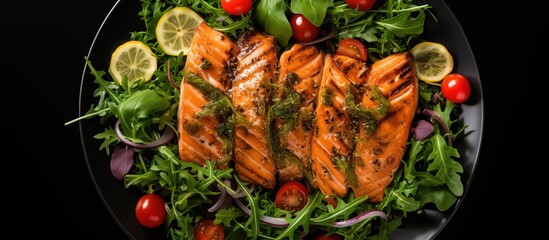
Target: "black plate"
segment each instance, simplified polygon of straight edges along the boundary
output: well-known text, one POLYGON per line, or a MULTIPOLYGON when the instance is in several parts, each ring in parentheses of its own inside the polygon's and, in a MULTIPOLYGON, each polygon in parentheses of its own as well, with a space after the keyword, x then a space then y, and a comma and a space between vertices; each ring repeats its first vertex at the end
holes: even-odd
MULTIPOLYGON (((468 126, 466 136, 455 144, 461 156, 460 161, 465 171, 461 175, 465 190, 463 195, 451 209, 445 212, 440 212, 432 210, 423 210, 416 214, 410 214, 401 227, 392 234, 391 239, 433 239, 444 227, 458 209, 469 188, 477 163, 481 144, 484 114, 481 82, 474 56, 468 41, 458 21, 443 0, 434 0, 432 1, 418 1, 417 4, 427 3, 433 7, 433 12, 439 22, 435 22, 429 15, 426 19, 425 31, 422 37, 427 40, 442 43, 448 48, 454 58, 454 71, 461 73, 469 78, 472 90, 471 96, 467 103, 462 105, 463 113, 463 123, 468 126)), ((88 167, 97 190, 106 207, 120 227, 130 238, 144 240, 153 239, 157 240, 166 238, 163 228, 151 229, 142 227, 137 221, 134 214, 134 207, 141 194, 136 188, 124 188, 123 183, 112 176, 109 165, 110 158, 103 151, 99 151, 101 141, 94 139, 94 135, 104 130, 105 126, 101 125, 98 119, 80 121, 80 127, 81 139, 88 167)), ((104 70, 108 69, 111 54, 118 45, 130 39, 130 32, 146 29, 143 22, 137 14, 141 9, 139 1, 119 0, 113 7, 100 28, 92 44, 88 56, 96 70, 104 70)), ((92 94, 97 87, 87 65, 83 71, 80 95, 80 114, 83 115, 97 100, 92 94)))

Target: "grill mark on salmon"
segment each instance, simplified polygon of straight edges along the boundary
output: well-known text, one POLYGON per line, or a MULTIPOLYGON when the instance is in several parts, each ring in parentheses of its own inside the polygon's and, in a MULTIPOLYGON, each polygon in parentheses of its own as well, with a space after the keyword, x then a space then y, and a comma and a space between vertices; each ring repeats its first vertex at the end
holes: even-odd
MULTIPOLYGON (((356 197, 368 195, 370 202, 380 202, 384 197, 385 188, 392 182, 395 173, 398 169, 406 149, 406 145, 418 102, 418 81, 415 75, 413 59, 411 53, 406 52, 391 55, 376 62, 372 65, 366 81, 369 84, 377 86, 382 94, 387 98, 390 107, 385 117, 381 119, 376 130, 371 134, 367 133, 364 128, 360 127, 354 155, 355 168, 358 184, 352 187, 356 197)), ((361 104, 365 107, 373 107, 377 104, 369 98, 363 98, 361 104)))
POLYGON ((276 94, 277 100, 272 111, 276 111, 283 112, 284 116, 278 116, 275 120, 273 133, 277 134, 275 142, 278 146, 271 146, 271 149, 280 147, 281 149, 272 150, 277 163, 278 173, 278 180, 282 183, 293 181, 299 181, 306 177, 312 184, 312 178, 309 165, 311 154, 312 127, 314 118, 314 110, 316 106, 316 101, 324 62, 323 55, 315 46, 306 46, 299 44, 294 44, 292 48, 282 53, 280 57, 279 70, 279 76, 277 82, 278 86, 276 94), (286 108, 287 109, 278 109, 276 103, 286 108))
POLYGON ((278 62, 275 38, 264 33, 253 31, 248 31, 239 37, 236 43, 240 50, 237 56, 237 64, 231 91, 233 103, 236 110, 240 113, 248 120, 250 124, 246 126, 235 126, 234 150, 234 156, 235 170, 240 178, 244 181, 257 184, 268 189, 274 189, 276 181, 276 166, 274 161, 268 148, 266 134, 266 117, 268 104, 270 100, 268 86, 276 76, 277 66, 278 62))
MULTIPOLYGON (((220 135, 218 131, 218 127, 224 119, 217 115, 213 115, 201 116, 200 114, 209 102, 206 95, 190 83, 189 79, 183 78, 180 87, 180 99, 178 111, 179 153, 180 158, 185 161, 194 162, 202 166, 204 166, 208 160, 216 161, 216 168, 228 168, 231 152, 225 152, 224 140, 220 135)), ((200 78, 199 81, 205 81, 221 91, 226 92, 230 83, 227 76, 229 67, 237 52, 236 44, 223 34, 213 29, 204 23, 201 23, 196 29, 186 61, 184 70, 194 74, 200 78)))
POLYGON ((335 54, 337 55, 333 55, 334 63, 349 79, 357 88, 362 88, 362 86, 365 82, 366 77, 369 72, 369 67, 362 61, 343 55, 339 55, 335 54))
POLYGON ((360 62, 358 60, 343 56, 336 56, 331 54, 327 54, 325 60, 315 114, 315 129, 311 144, 311 168, 313 172, 315 185, 327 196, 336 196, 343 197, 347 194, 349 185, 348 177, 351 161, 350 163, 351 156, 354 146, 354 138, 356 134, 350 117, 345 110, 345 99, 348 89, 357 91, 355 85, 359 85, 364 78, 360 78, 357 76, 364 76, 363 73, 356 75, 350 74, 354 78, 349 78, 347 74, 359 72, 359 69, 364 70, 365 64, 352 63, 353 61, 360 62))

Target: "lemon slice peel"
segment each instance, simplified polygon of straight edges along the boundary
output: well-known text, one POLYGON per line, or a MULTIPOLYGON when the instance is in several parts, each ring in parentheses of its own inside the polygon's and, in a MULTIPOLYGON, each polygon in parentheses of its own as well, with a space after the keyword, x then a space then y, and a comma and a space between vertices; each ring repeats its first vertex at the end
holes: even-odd
POLYGON ((454 67, 454 63, 452 55, 444 45, 434 42, 427 41, 416 44, 409 52, 414 56, 415 62, 415 68, 418 79, 428 83, 433 83, 440 82, 446 76, 452 72, 454 67))
POLYGON ((187 7, 176 7, 167 11, 161 16, 155 29, 156 36, 159 46, 165 54, 172 56, 177 56, 180 54, 186 55, 189 50, 196 27, 204 20, 198 13, 187 7))
POLYGON ((122 86, 124 79, 129 83, 139 80, 146 82, 153 78, 154 73, 157 69, 157 59, 150 47, 140 41, 134 40, 130 40, 118 46, 111 55, 109 70, 114 80, 122 86))

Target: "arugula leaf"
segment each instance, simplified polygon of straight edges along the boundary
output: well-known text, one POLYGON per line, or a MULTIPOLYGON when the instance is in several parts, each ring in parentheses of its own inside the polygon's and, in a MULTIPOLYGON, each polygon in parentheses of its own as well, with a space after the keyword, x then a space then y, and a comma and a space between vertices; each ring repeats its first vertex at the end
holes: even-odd
POLYGON ((114 129, 110 128, 106 128, 104 132, 94 135, 95 140, 96 139, 102 139, 104 140, 102 144, 100 146, 99 150, 101 150, 105 149, 107 155, 110 155, 110 147, 111 145, 115 145, 120 142, 120 141, 114 129))
POLYGON ((287 4, 285 0, 260 0, 256 3, 253 15, 254 15, 254 19, 258 26, 263 28, 263 29, 267 34, 275 36, 279 44, 284 47, 287 46, 292 35, 292 30, 289 22, 285 14, 287 9, 287 4))
POLYGON ((445 211, 452 207, 457 200, 457 196, 452 193, 448 188, 442 187, 436 187, 432 188, 428 188, 422 189, 420 193, 418 193, 418 199, 421 203, 421 207, 428 203, 434 203, 438 210, 445 211))
POLYGON ((343 201, 342 199, 338 198, 338 202, 335 209, 331 208, 326 212, 314 217, 310 220, 312 224, 319 225, 329 225, 339 217, 343 219, 347 219, 350 214, 361 204, 365 202, 369 198, 365 197, 359 197, 357 198, 353 198, 348 202, 343 201))
POLYGON ((245 215, 242 212, 234 208, 222 208, 215 214, 216 218, 215 221, 218 221, 227 227, 231 227, 232 226, 231 222, 235 219, 245 215))
POLYGON ((425 161, 427 161, 427 156, 424 154, 431 152, 432 148, 427 150, 424 142, 429 140, 418 141, 412 140, 410 145, 409 143, 409 155, 408 162, 404 162, 405 167, 404 176, 409 181, 419 181, 420 186, 428 188, 441 185, 444 183, 442 181, 428 172, 420 171, 416 170, 416 166, 421 164, 425 161))
POLYGON ((415 211, 421 207, 421 203, 415 199, 415 194, 418 188, 418 182, 414 181, 400 181, 398 177, 393 182, 394 186, 388 190, 388 192, 382 201, 379 206, 380 209, 388 208, 388 211, 401 210, 405 217, 409 211, 410 212, 415 211))
POLYGON ((463 193, 463 185, 460 180, 460 176, 458 173, 463 173, 463 167, 459 163, 452 159, 452 157, 457 157, 458 159, 460 155, 456 149, 447 145, 445 139, 440 135, 436 134, 431 138, 431 142, 433 145, 433 150, 428 157, 432 162, 427 169, 427 171, 431 171, 438 170, 436 177, 446 184, 453 194, 460 197, 463 193))
POLYGON ((418 17, 412 18, 410 12, 401 13, 394 17, 381 20, 374 23, 384 27, 390 31, 398 37, 404 37, 407 35, 419 34, 423 33, 423 27, 425 18, 425 14, 423 11, 419 11, 418 17))
POLYGON ((283 239, 287 237, 292 240, 296 237, 295 234, 299 226, 303 227, 304 231, 308 231, 309 224, 309 220, 312 213, 316 206, 322 201, 323 195, 320 191, 316 191, 313 196, 308 198, 309 199, 307 203, 304 208, 297 212, 295 218, 289 218, 287 219, 290 224, 274 239, 277 240, 283 239))
POLYGON ((292 0, 290 3, 290 7, 291 11, 295 14, 299 14, 300 13, 304 15, 312 24, 316 26, 320 26, 323 22, 326 15, 327 9, 334 6, 333 0, 292 0))
POLYGON ((243 182, 237 177, 235 177, 236 182, 238 186, 245 194, 248 200, 248 202, 250 206, 251 211, 250 216, 247 222, 248 225, 251 225, 251 231, 250 236, 251 234, 252 239, 257 239, 259 234, 259 214, 260 214, 257 202, 248 190, 243 182))

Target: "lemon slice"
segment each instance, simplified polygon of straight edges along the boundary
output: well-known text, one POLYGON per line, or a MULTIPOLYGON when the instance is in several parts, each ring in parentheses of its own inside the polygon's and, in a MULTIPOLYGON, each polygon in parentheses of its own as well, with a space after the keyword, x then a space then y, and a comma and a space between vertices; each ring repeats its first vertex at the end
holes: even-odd
POLYGON ((422 42, 413 47, 409 52, 415 57, 415 64, 416 74, 418 78, 423 81, 432 83, 441 81, 443 78, 452 72, 454 63, 453 62, 453 58, 445 46, 439 43, 426 41, 428 42, 422 42))
POLYGON ((199 24, 200 22, 204 21, 201 16, 191 9, 187 7, 176 7, 169 10, 164 13, 159 20, 155 30, 156 36, 160 47, 167 55, 178 56, 181 52, 186 55, 190 47, 195 29, 199 24))
POLYGON ((116 81, 121 85, 124 77, 127 77, 128 83, 141 79, 146 82, 150 80, 157 68, 157 59, 150 48, 141 41, 131 40, 117 47, 111 56, 110 67, 110 71, 116 81))

